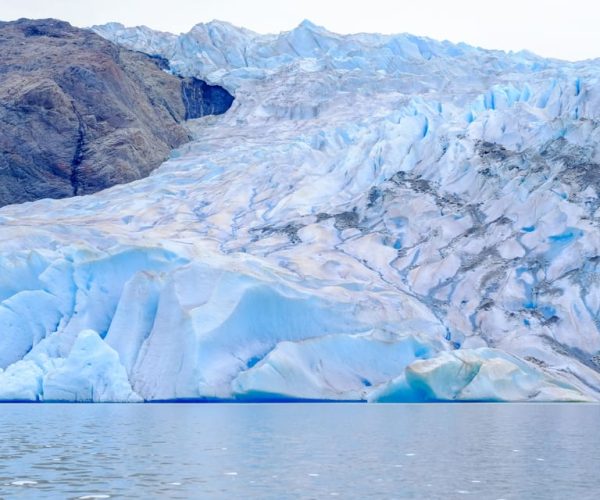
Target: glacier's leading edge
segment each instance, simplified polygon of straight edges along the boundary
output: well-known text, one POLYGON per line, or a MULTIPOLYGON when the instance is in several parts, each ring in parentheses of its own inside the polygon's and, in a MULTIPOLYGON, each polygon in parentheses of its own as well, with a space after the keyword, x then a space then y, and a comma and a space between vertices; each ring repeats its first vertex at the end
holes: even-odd
POLYGON ((236 99, 224 115, 203 117, 191 123, 195 140, 172 152, 171 157, 147 178, 86 196, 13 205, 0 209, 0 400, 43 401, 283 400, 406 401, 595 401, 600 399, 600 67, 597 62, 568 63, 524 53, 503 53, 410 36, 336 35, 308 22, 280 35, 262 35, 214 21, 178 36, 115 24, 94 27, 95 32, 130 49, 168 59, 172 73, 225 87, 236 99))

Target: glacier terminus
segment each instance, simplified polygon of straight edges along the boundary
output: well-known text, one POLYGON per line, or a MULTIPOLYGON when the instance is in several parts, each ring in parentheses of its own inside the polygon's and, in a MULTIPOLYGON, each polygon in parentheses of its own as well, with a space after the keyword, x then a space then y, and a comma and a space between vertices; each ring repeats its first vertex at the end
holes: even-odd
POLYGON ((180 36, 113 23, 92 28, 96 33, 125 47, 167 60, 171 73, 225 87, 236 98, 227 113, 188 121, 194 140, 178 148, 149 177, 84 196, 11 205, 0 209, 0 400, 126 402, 180 400, 417 402, 422 401, 596 401, 600 400, 600 65, 595 61, 572 63, 542 58, 527 52, 505 53, 407 35, 338 35, 306 21, 289 32, 265 36, 215 20, 180 36))

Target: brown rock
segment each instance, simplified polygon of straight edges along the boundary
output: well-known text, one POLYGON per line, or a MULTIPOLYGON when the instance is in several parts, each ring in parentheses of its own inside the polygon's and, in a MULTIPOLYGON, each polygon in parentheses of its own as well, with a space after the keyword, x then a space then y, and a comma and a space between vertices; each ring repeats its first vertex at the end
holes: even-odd
MULTIPOLYGON (((144 54, 122 48, 90 31, 72 27, 68 23, 55 20, 22 20, 0 24, 0 175, 0 206, 48 197, 55 198, 91 193, 110 186, 142 178, 163 162, 171 150, 190 139, 182 121, 191 114, 182 97, 182 90, 197 84, 215 90, 200 80, 179 78, 160 69, 163 62, 144 54)), ((215 112, 225 112, 233 99, 224 89, 215 88, 221 99, 215 112)), ((208 109, 205 105, 194 103, 197 109, 208 109)))

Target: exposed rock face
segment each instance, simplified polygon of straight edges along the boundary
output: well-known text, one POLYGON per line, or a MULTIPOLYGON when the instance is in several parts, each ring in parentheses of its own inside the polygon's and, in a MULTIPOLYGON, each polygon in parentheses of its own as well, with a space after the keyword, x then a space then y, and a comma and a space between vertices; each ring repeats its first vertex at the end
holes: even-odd
POLYGON ((233 97, 226 90, 219 86, 210 85, 203 81, 193 77, 182 79, 182 96, 186 110, 185 119, 191 119, 212 114, 222 114, 232 105, 233 97))
POLYGON ((90 31, 72 27, 68 23, 55 20, 22 20, 0 24, 0 182, 0 206, 48 197, 59 198, 94 192, 113 185, 132 181, 146 176, 168 156, 169 151, 187 141, 189 137, 182 121, 204 115, 222 113, 230 107, 233 97, 221 87, 213 87, 195 79, 183 79, 165 72, 165 61, 120 47, 90 31))

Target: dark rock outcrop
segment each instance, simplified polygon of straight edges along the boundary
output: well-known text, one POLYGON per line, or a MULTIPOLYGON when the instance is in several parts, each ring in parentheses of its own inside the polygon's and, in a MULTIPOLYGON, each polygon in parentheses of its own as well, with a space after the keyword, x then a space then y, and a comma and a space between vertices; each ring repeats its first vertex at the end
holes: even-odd
POLYGON ((172 149, 190 139, 182 123, 185 119, 226 112, 234 98, 224 89, 208 85, 200 80, 175 76, 164 71, 165 61, 120 47, 90 31, 76 28, 65 22, 54 20, 22 20, 0 24, 0 177, 0 206, 48 197, 55 198, 91 193, 113 185, 132 181, 146 176, 164 160, 172 149))
POLYGON ((185 119, 191 119, 213 114, 221 114, 228 110, 233 102, 233 96, 222 87, 210 85, 203 81, 195 78, 187 78, 182 80, 182 94, 186 110, 185 119))

